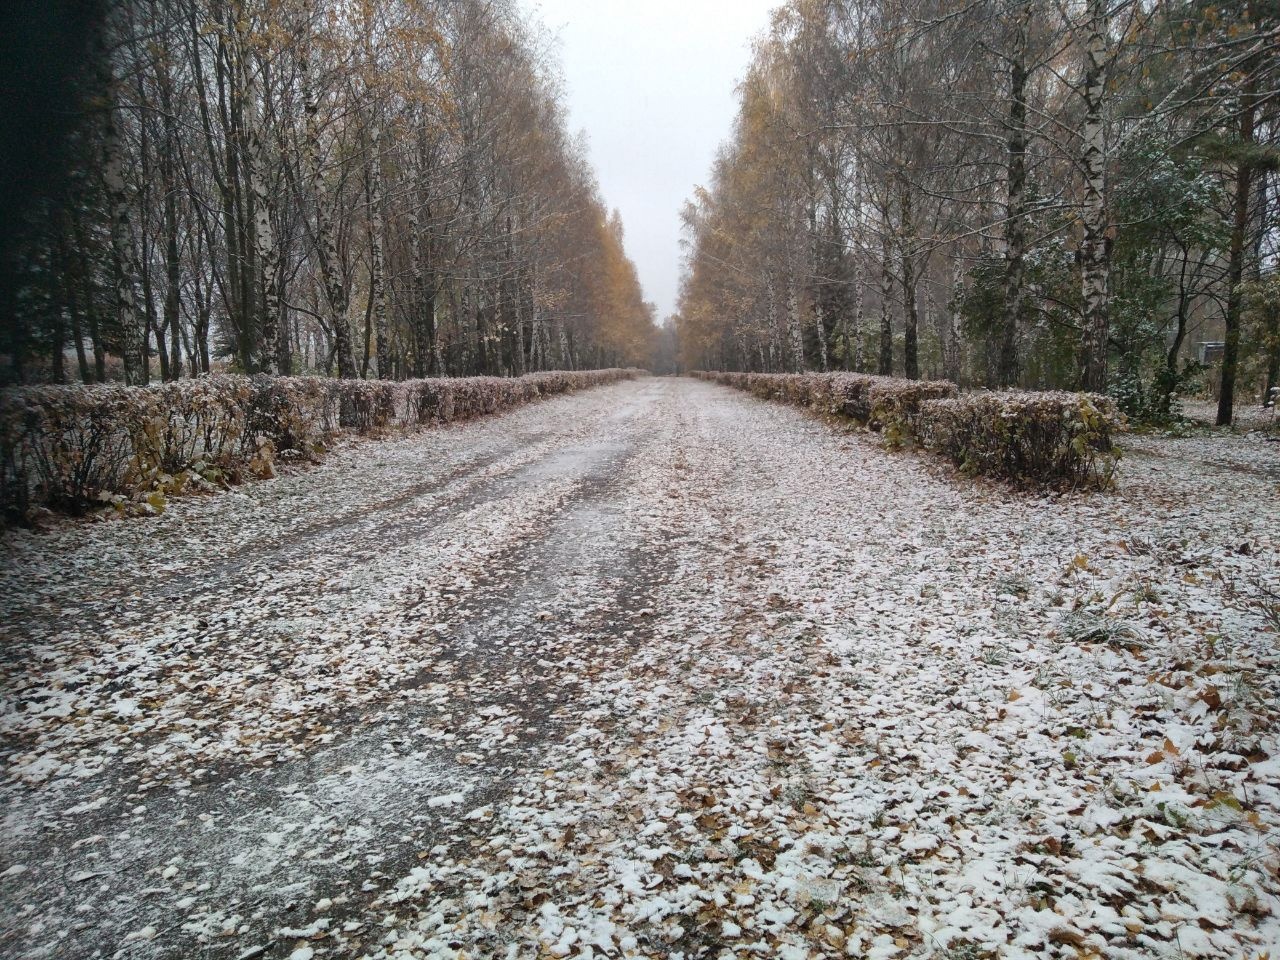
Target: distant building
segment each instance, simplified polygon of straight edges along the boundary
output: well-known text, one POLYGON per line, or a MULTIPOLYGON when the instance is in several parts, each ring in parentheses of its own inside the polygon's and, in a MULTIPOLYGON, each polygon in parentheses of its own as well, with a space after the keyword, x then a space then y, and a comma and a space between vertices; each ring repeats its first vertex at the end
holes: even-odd
POLYGON ((1209 365, 1217 362, 1222 359, 1225 348, 1225 342, 1221 341, 1202 341, 1197 346, 1197 355, 1198 359, 1201 364, 1209 365))

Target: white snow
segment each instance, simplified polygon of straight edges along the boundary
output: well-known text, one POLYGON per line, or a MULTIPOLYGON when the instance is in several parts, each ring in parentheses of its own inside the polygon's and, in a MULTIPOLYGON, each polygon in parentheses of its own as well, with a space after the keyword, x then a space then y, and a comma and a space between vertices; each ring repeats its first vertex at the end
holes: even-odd
MULTIPOLYGON (((1275 604, 1280 592, 1280 449, 1249 436, 1128 437, 1118 493, 1090 496, 1014 494, 787 409, 704 383, 650 380, 579 395, 464 428, 340 450, 321 468, 242 488, 238 496, 173 502, 162 517, 11 537, 0 589, 6 622, 31 623, 27 661, 3 674, 7 895, 64 888, 9 845, 38 842, 42 827, 113 815, 111 830, 86 824, 76 869, 109 848, 141 856, 160 838, 205 831, 199 859, 156 848, 145 888, 113 875, 132 956, 174 926, 246 947, 273 934, 318 939, 292 953, 394 957, 556 956, 985 957, 1229 958, 1260 955, 1280 943, 1280 681, 1275 604), (279 793, 266 810, 186 812, 187 824, 161 825, 148 793, 199 796, 228 763, 279 793), (297 903, 300 913, 252 917, 215 883, 256 886, 255 902, 297 903), (351 887, 324 889, 319 863, 357 874, 351 887), (311 920, 341 902, 357 921, 311 920), (100 616, 97 631, 51 610, 100 616), (142 896, 161 876, 172 893, 142 896)), ((5 907, 10 927, 36 922, 5 907)))

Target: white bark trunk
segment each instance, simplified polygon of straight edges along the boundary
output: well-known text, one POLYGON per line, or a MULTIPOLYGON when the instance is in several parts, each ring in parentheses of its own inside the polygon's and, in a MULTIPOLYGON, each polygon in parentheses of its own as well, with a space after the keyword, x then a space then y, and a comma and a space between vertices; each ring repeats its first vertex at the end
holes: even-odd
POLYGON ((960 343, 960 306, 963 294, 963 263, 957 256, 952 262, 951 299, 948 311, 948 324, 944 363, 944 376, 955 383, 959 381, 961 364, 960 343))
POLYGON ((304 109, 306 116, 304 139, 304 153, 315 209, 315 230, 316 250, 330 316, 329 320, 334 331, 339 377, 355 378, 356 370, 347 315, 347 296, 343 279, 338 269, 339 254, 330 211, 325 192, 320 157, 319 103, 309 79, 309 63, 304 61, 301 68, 304 81, 304 109))
POLYGON ((391 351, 388 336, 387 298, 385 273, 383 188, 381 154, 381 128, 376 122, 370 129, 369 192, 371 278, 370 294, 373 299, 373 312, 377 361, 376 368, 379 378, 388 379, 392 376, 391 351))
POLYGON ((287 331, 282 329, 283 318, 279 285, 279 250, 275 240, 271 217, 270 194, 267 184, 266 174, 268 163, 262 134, 257 92, 248 80, 246 67, 245 121, 248 137, 248 177, 253 203, 254 249, 260 273, 262 316, 261 323, 262 343, 268 342, 268 336, 276 344, 275 369, 280 373, 287 351, 287 331))
POLYGON ((795 283, 792 277, 788 275, 786 283, 787 321, 788 336, 791 347, 793 371, 802 373, 804 366, 803 337, 799 312, 799 302, 795 283))
POLYGON ((1083 236, 1081 248, 1084 333, 1081 386, 1086 390, 1105 391, 1107 383, 1107 346, 1109 333, 1108 298, 1110 259, 1107 236, 1106 169, 1107 146, 1104 114, 1107 0, 1088 0, 1089 20, 1083 83, 1085 115, 1082 127, 1082 164, 1085 180, 1085 190, 1081 213, 1083 236))

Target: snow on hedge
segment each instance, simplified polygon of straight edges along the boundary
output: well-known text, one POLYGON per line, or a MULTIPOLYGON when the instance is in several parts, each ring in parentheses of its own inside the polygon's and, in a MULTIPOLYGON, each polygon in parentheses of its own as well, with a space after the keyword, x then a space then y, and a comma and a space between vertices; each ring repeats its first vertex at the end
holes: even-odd
POLYGON ((951 459, 965 471, 1016 481, 1034 480, 1049 485, 1104 489, 1112 485, 1116 461, 1112 438, 1121 420, 1111 399, 1086 393, 1010 391, 927 401, 921 405, 916 432, 922 445, 951 459))
POLYGON ((631 369, 539 372, 517 378, 484 377, 381 381, 222 375, 145 387, 107 386, 46 386, 0 392, 0 513, 21 516, 38 506, 78 513, 109 499, 150 493, 158 505, 165 492, 235 480, 247 474, 269 475, 279 454, 313 455, 339 430, 371 435, 392 427, 431 425, 492 414, 544 397, 636 377, 643 371, 631 369))
POLYGON ((697 372, 695 376, 747 391, 755 395, 846 416, 882 432, 892 446, 909 440, 949 458, 964 470, 1019 483, 1072 488, 1108 488, 1112 482, 1116 460, 1112 438, 1123 422, 1110 398, 1084 393, 1012 391, 961 395, 950 381, 918 381, 864 374, 772 374, 697 372))

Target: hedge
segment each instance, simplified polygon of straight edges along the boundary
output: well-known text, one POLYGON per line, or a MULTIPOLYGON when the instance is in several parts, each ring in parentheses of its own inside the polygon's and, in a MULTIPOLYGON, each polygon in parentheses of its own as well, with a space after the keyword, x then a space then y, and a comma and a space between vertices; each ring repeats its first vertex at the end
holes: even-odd
POLYGON ((1105 396, 1087 393, 1010 391, 995 393, 980 393, 952 399, 930 401, 922 406, 920 438, 923 445, 951 459, 965 471, 1018 482, 1031 482, 1053 487, 1105 489, 1113 485, 1117 455, 1112 438, 1123 422, 1113 402, 1105 396))
POLYGON ((748 391, 763 399, 777 400, 849 417, 875 430, 883 431, 892 444, 913 436, 920 405, 926 400, 953 397, 958 393, 957 387, 949 381, 919 381, 865 374, 834 373, 770 374, 711 372, 694 372, 694 376, 748 391))
POLYGON ((1016 483, 1059 488, 1105 489, 1113 484, 1117 454, 1111 437, 1124 423, 1112 400, 1096 394, 1014 391, 960 395, 956 386, 948 381, 916 381, 862 374, 771 374, 695 372, 694 376, 747 391, 764 399, 783 401, 849 417, 883 433, 891 446, 908 441, 949 458, 967 472, 991 476, 1016 483))
POLYGON ((288 451, 312 456, 336 432, 375 434, 389 428, 438 424, 491 414, 544 397, 636 377, 643 370, 611 370, 539 373, 517 378, 488 377, 410 380, 401 382, 221 375, 146 387, 104 386, 49 386, 6 390, 0 393, 0 509, 8 519, 25 517, 37 506, 77 514, 113 498, 128 498, 156 490, 174 490, 194 480, 229 482, 251 473, 270 474, 276 455, 288 451))

